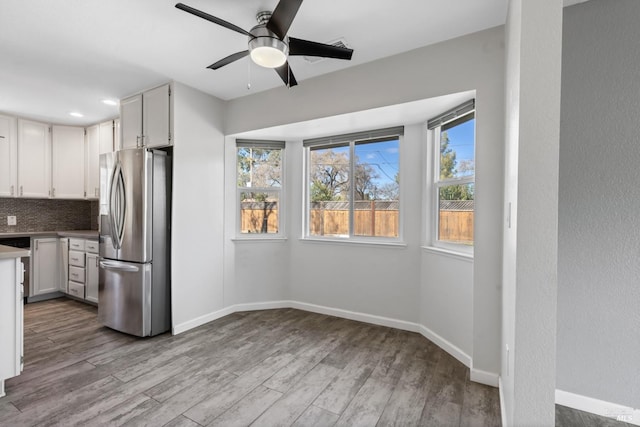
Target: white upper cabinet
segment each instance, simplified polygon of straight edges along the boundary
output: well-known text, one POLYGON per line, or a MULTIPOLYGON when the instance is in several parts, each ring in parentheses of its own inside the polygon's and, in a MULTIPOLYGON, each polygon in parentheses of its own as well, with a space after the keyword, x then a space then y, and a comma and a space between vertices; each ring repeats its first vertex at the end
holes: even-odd
POLYGON ((142 136, 142 107, 142 93, 134 96, 121 100, 120 105, 121 135, 121 144, 120 149, 135 148, 141 145, 140 140, 142 136))
POLYGON ((99 157, 101 145, 101 125, 95 125, 86 129, 85 144, 86 158, 85 185, 86 197, 89 199, 95 199, 99 198, 99 157))
POLYGON ((110 153, 114 151, 114 120, 109 120, 111 121, 104 122, 99 125, 99 154, 110 153))
POLYGON ((12 197, 16 195, 17 189, 17 149, 16 126, 16 118, 0 115, 0 197, 12 197))
POLYGON ((170 113, 170 86, 167 84, 143 93, 143 146, 152 147, 166 146, 171 144, 170 113))
POLYGON ((17 195, 21 197, 42 198, 49 198, 51 187, 51 149, 50 128, 48 124, 41 123, 22 119, 18 119, 18 191, 17 195))
POLYGON ((69 199, 81 199, 85 197, 85 137, 83 128, 68 126, 53 126, 52 133, 52 187, 51 196, 56 198, 69 199))
POLYGON ((120 104, 120 133, 121 139, 119 147, 123 149, 141 147, 158 147, 171 145, 172 122, 171 117, 171 88, 169 83, 134 96, 123 99, 120 104))

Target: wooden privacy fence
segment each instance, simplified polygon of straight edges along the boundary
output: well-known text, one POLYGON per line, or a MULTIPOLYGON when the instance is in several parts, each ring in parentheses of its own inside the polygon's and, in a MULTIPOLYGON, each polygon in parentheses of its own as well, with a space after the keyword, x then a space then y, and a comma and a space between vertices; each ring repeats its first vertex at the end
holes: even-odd
POLYGON ((278 202, 272 201, 259 202, 251 201, 243 201, 241 204, 241 233, 268 233, 270 234, 278 232, 278 202))
MULTIPOLYGON (((361 236, 397 237, 399 233, 399 201, 379 201, 354 201, 354 235, 361 236)), ((443 201, 440 206, 439 221, 439 240, 463 243, 472 243, 474 222, 473 201, 443 201)), ((349 236, 349 217, 348 202, 335 201, 311 202, 309 225, 309 234, 315 236, 349 236)), ((278 233, 278 202, 265 202, 243 201, 241 205, 241 233, 278 233)))
MULTIPOLYGON (((398 237, 398 201, 365 201, 354 201, 354 234, 358 236, 398 237)), ((349 203, 340 201, 327 201, 325 202, 312 202, 310 211, 309 230, 310 235, 340 236, 349 235, 349 203)))

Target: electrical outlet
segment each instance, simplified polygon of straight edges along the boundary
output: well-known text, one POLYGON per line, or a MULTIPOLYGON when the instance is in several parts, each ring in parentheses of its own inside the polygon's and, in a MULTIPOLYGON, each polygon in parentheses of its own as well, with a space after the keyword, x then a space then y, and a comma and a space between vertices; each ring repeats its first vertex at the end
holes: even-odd
POLYGON ((16 216, 7 216, 7 225, 10 226, 15 226, 17 223, 16 216))

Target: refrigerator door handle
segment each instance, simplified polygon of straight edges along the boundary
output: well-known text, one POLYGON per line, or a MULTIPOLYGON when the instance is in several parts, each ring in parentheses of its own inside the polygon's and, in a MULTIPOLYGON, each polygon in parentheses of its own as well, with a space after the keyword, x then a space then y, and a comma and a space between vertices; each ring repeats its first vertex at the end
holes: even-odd
POLYGON ((117 263, 114 263, 106 261, 100 261, 100 267, 106 269, 110 270, 114 270, 126 272, 138 272, 139 268, 135 266, 129 265, 125 265, 117 263))
POLYGON ((109 218, 113 245, 115 249, 120 249, 122 244, 122 240, 124 232, 124 221, 126 209, 126 203, 124 179, 120 163, 117 163, 113 175, 109 192, 109 218))

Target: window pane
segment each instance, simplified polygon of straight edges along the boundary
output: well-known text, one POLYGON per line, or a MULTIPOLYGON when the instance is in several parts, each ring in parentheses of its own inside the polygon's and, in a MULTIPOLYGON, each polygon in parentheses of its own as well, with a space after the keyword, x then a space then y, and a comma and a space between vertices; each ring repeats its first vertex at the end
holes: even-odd
POLYGON ((474 183, 468 184, 444 186, 439 188, 438 240, 445 242, 457 243, 473 245, 474 209, 474 183))
POLYGON ((399 207, 399 139, 394 140, 358 143, 355 145, 354 174, 354 235, 363 236, 398 237, 399 207))
POLYGON ((475 172, 475 117, 473 112, 442 127, 440 142, 440 179, 458 178, 462 177, 473 176, 475 172))
POLYGON ((278 233, 279 221, 279 205, 280 191, 274 191, 246 192, 240 192, 240 230, 242 234, 258 233, 265 234, 274 234, 278 233))
POLYGON ((315 148, 310 150, 309 185, 309 234, 313 236, 326 236, 349 237, 349 187, 350 183, 349 164, 349 145, 330 148, 315 148))
POLYGON ((282 182, 281 175, 281 149, 267 149, 257 148, 237 147, 237 154, 238 180, 238 187, 264 188, 275 187, 280 187, 282 182))

